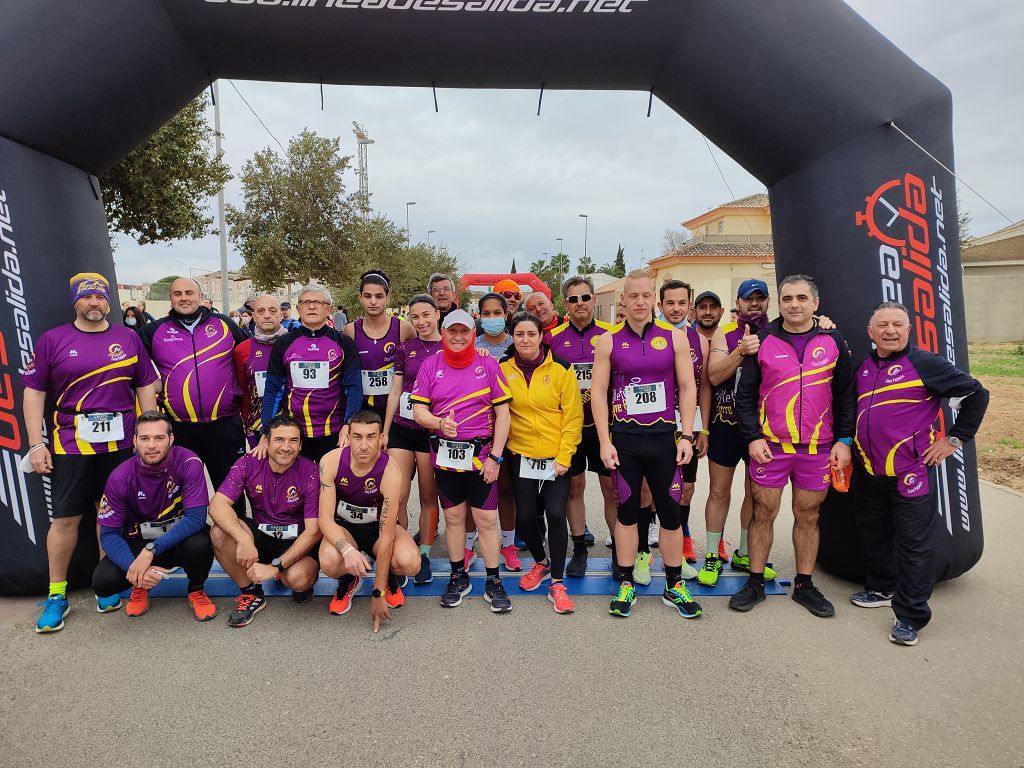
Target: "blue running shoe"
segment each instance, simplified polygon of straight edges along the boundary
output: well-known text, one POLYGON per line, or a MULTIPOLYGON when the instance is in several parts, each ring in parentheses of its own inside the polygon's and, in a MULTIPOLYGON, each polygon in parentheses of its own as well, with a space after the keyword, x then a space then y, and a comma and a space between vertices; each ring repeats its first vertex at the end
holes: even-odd
POLYGON ((116 593, 108 597, 104 597, 96 596, 96 608, 99 613, 113 612, 119 610, 122 606, 122 599, 120 593, 116 593))
POLYGON ((64 619, 68 614, 70 610, 69 602, 65 596, 50 596, 46 601, 42 601, 37 604, 45 606, 43 611, 37 622, 35 632, 40 633, 46 633, 60 631, 64 626, 64 619))
POLYGON ((850 598, 852 603, 860 607, 870 608, 879 607, 891 607, 894 592, 886 592, 868 590, 855 593, 850 598))
POLYGON ((593 534, 589 529, 589 528, 585 523, 584 535, 584 542, 587 547, 591 547, 595 545, 595 538, 593 534))
POLYGON ((908 623, 899 619, 895 619, 893 628, 890 633, 889 638, 891 642, 908 646, 916 645, 918 641, 918 631, 908 623))

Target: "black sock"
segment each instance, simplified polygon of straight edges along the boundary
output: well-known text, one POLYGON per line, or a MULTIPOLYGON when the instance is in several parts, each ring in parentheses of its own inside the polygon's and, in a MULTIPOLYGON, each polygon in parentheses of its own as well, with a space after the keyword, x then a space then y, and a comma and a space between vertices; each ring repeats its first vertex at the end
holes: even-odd
POLYGON ((495 578, 495 579, 499 578, 499 567, 486 567, 486 574, 488 579, 495 578))
POLYGON ((461 560, 451 560, 451 570, 453 575, 459 572, 465 572, 465 556, 461 560))
POLYGON ((573 548, 573 554, 575 555, 586 554, 587 550, 584 534, 577 536, 572 536, 573 548))
POLYGON ((674 587, 676 585, 682 580, 681 575, 682 570, 680 566, 673 566, 665 565, 665 569, 667 589, 674 587))
POLYGON ((621 566, 617 565, 616 567, 618 572, 614 577, 616 581, 627 581, 631 583, 634 583, 633 570, 632 566, 621 566))
POLYGON ((399 580, 397 576, 393 573, 389 573, 387 580, 387 588, 393 593, 397 592, 399 588, 399 580))
POLYGON ((251 594, 260 597, 264 595, 263 585, 260 583, 251 583, 251 584, 241 589, 241 593, 251 594))
POLYGON ((755 572, 751 571, 749 575, 752 582, 757 583, 763 586, 765 583, 765 579, 764 572, 755 572))
POLYGON ((190 580, 187 587, 188 594, 199 591, 203 591, 205 582, 193 582, 190 580))
POLYGON ((689 522, 690 512, 690 505, 680 505, 681 513, 681 520, 684 532, 684 536, 689 536, 690 534, 688 522, 689 522))
POLYGON ((798 589, 804 586, 812 585, 812 576, 809 574, 805 574, 797 573, 794 582, 794 588, 798 589))

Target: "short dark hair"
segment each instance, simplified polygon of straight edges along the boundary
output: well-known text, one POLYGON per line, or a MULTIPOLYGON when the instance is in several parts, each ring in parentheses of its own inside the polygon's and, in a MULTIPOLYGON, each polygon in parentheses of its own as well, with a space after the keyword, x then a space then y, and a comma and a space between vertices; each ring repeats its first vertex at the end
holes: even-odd
POLYGON ((350 420, 349 424, 375 424, 382 429, 382 420, 379 414, 374 411, 368 409, 364 409, 357 412, 350 420))
POLYGON ((438 308, 435 300, 427 294, 416 294, 409 300, 408 305, 411 309, 412 305, 419 303, 426 303, 435 309, 438 308))
POLYGON ((159 411, 153 410, 149 410, 140 414, 136 421, 136 427, 144 423, 150 423, 161 422, 166 423, 168 434, 173 434, 173 423, 169 416, 159 411))
POLYGON ((286 414, 280 414, 268 423, 266 434, 269 439, 272 430, 283 427, 293 427, 299 430, 300 440, 302 437, 302 431, 301 426, 295 418, 286 414))
POLYGON ((390 279, 382 270, 376 269, 365 271, 360 277, 360 293, 367 284, 373 284, 383 287, 386 293, 390 294, 390 279))
POLYGON ((509 325, 512 333, 516 330, 517 326, 525 322, 534 324, 542 337, 544 334, 544 328, 539 318, 535 315, 528 312, 522 311, 516 313, 512 318, 509 325))
POLYGON ((871 314, 871 318, 876 313, 881 310, 889 309, 901 311, 909 318, 909 312, 906 306, 899 302, 895 301, 883 301, 873 308, 871 314))
POLYGON ((685 289, 689 300, 692 292, 692 287, 684 281, 672 279, 665 282, 661 287, 659 293, 659 300, 663 302, 665 298, 665 295, 668 290, 685 289))
POLYGON ((585 284, 591 293, 595 293, 595 288, 592 278, 581 275, 575 275, 568 278, 562 283, 561 290, 563 298, 567 295, 569 288, 578 284, 585 284))
POLYGON ((811 292, 812 298, 817 299, 819 295, 818 287, 813 278, 808 275, 799 273, 784 277, 779 283, 778 288, 780 295, 782 289, 785 285, 794 284, 801 282, 807 283, 811 292))
POLYGON ((428 292, 433 289, 434 284, 443 281, 448 281, 451 285, 453 292, 455 289, 455 282, 449 275, 442 273, 433 273, 428 280, 428 292))
POLYGON ((481 311, 484 303, 489 300, 497 300, 499 303, 503 311, 507 313, 508 309, 508 303, 504 296, 495 292, 489 292, 481 297, 478 302, 478 310, 481 311))

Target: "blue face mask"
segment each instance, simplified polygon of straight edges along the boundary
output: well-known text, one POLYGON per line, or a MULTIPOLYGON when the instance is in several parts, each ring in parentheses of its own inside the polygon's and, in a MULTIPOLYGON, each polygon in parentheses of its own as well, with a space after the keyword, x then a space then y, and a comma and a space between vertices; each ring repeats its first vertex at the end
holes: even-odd
POLYGON ((485 318, 481 320, 482 327, 485 333, 492 336, 500 335, 505 330, 506 326, 505 319, 500 317, 493 317, 491 318, 485 318))

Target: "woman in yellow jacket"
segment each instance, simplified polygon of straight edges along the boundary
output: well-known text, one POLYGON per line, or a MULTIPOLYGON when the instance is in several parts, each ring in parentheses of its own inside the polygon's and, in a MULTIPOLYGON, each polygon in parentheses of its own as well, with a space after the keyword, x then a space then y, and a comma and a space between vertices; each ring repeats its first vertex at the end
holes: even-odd
POLYGON ((569 466, 581 438, 583 416, 581 396, 574 372, 568 363, 552 355, 548 345, 542 342, 543 328, 540 320, 532 314, 519 313, 510 320, 513 346, 500 364, 511 394, 511 422, 508 440, 509 468, 517 511, 517 532, 526 542, 536 564, 519 582, 524 591, 534 591, 549 577, 551 581, 548 596, 557 613, 570 613, 575 609, 563 581, 568 542, 566 507, 570 487, 569 466), (550 560, 546 554, 538 520, 541 511, 546 515, 550 560))

